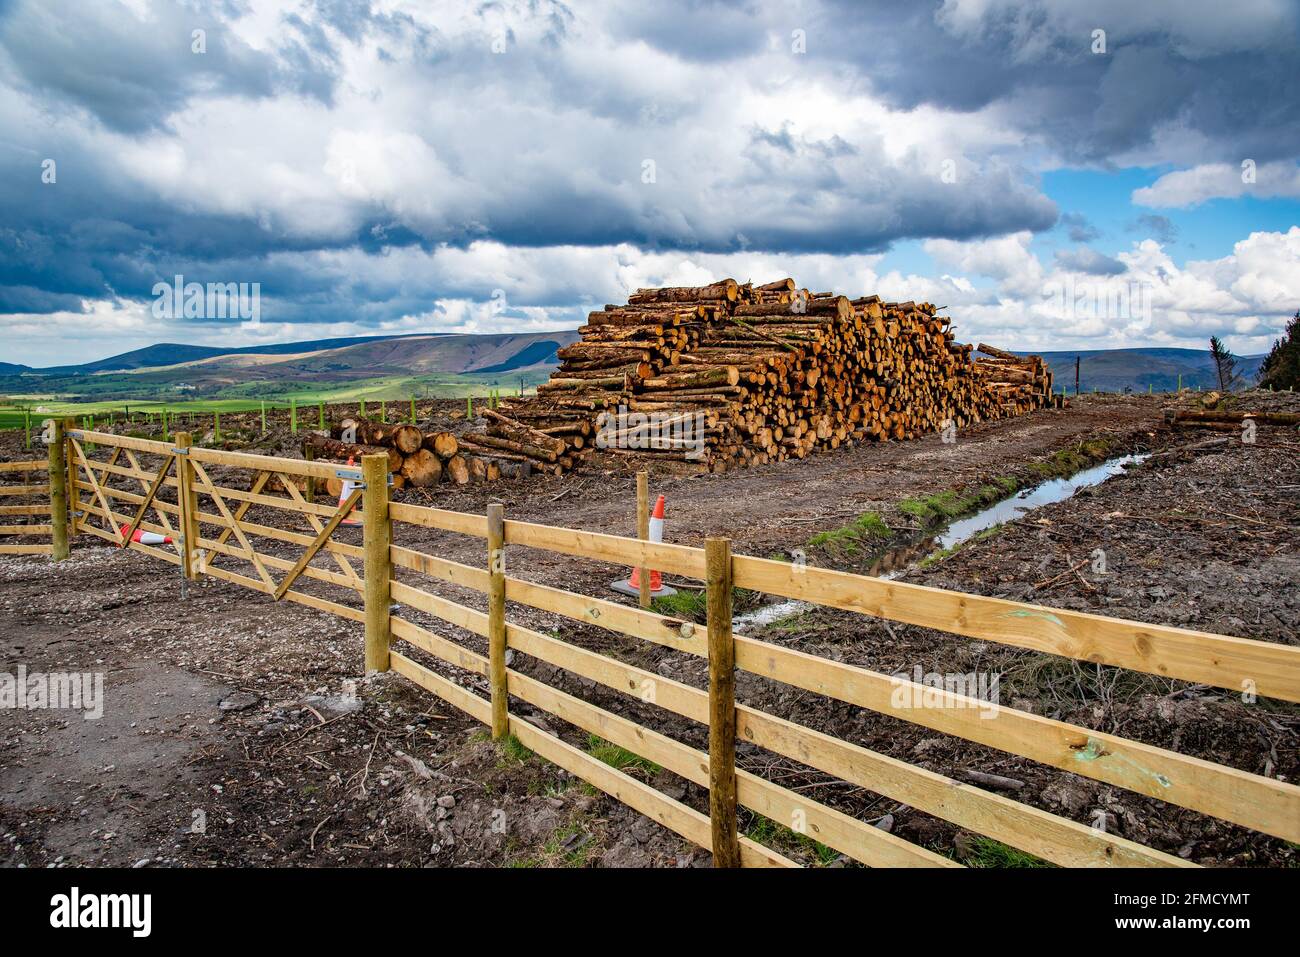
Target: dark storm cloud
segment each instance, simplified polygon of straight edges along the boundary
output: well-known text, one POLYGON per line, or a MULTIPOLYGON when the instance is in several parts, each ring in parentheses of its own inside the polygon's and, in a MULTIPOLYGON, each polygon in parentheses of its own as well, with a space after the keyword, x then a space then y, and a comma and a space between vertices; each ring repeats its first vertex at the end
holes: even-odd
POLYGON ((977 110, 1004 96, 1019 84, 1019 72, 1011 61, 1005 31, 994 29, 982 43, 958 42, 936 23, 937 4, 918 3, 913 0, 833 0, 808 8, 808 55, 851 65, 868 85, 905 110, 932 103, 962 111, 977 110))
MULTIPOLYGON (((1089 54, 1087 23, 1070 21, 1072 6, 1042 0, 1013 6, 990 0, 975 17, 960 3, 830 1, 806 6, 698 0, 622 4, 505 0, 390 12, 347 0, 314 0, 278 18, 252 46, 233 25, 254 0, 155 1, 144 19, 114 3, 27 0, 0 5, 0 313, 78 309, 83 298, 149 298, 152 285, 179 272, 198 281, 261 281, 268 320, 375 321, 422 313, 434 297, 483 296, 484 282, 446 273, 433 283, 386 275, 383 259, 394 250, 464 249, 479 239, 528 248, 634 245, 656 252, 880 253, 901 239, 973 240, 1053 227, 1059 213, 1026 169, 1046 154, 1100 163, 1149 143, 1160 124, 1182 124, 1207 145, 1192 161, 1249 150, 1259 162, 1300 149, 1300 67, 1294 47, 1268 40, 1228 43, 1205 29, 1190 40, 1133 5, 1111 4, 1109 54, 1089 54), (916 113, 882 119, 857 117, 857 97, 916 113), (39 162, 57 157, 58 185, 41 184, 39 162), (941 178, 938 161, 949 153, 959 160, 955 181, 941 178), (325 264, 341 250, 357 254, 346 272, 325 264), (935 109, 991 112, 950 123, 935 109), (192 53, 192 30, 206 29, 207 53, 192 53), (795 30, 806 39, 806 53, 791 49, 795 30), (308 144, 300 155, 281 156, 299 140, 308 144), (345 184, 347 165, 363 166, 345 184)), ((556 275, 538 287, 528 305, 575 302, 582 282, 556 275)), ((1090 243, 1098 233, 1080 213, 1060 219, 1073 242, 1090 243)), ((1113 262, 1086 248, 1062 255, 1085 271, 1110 270, 1113 262)), ((1171 236, 1168 219, 1144 216, 1151 234, 1171 236)))
POLYGON ((1067 228, 1067 233, 1070 240, 1076 243, 1087 243, 1099 238, 1100 232, 1083 214, 1072 212, 1062 213, 1059 224, 1067 228))
POLYGON ((1004 104, 1008 120, 1027 132, 1045 136, 1068 159, 1094 162, 1149 145, 1160 124, 1175 124, 1206 136, 1210 153, 1200 161, 1243 157, 1286 158, 1300 152, 1300 6, 1256 3, 1254 12, 1229 4, 1203 2, 1172 4, 1070 4, 1048 0, 990 4, 973 25, 960 20, 961 4, 938 5, 899 0, 830 0, 810 15, 809 47, 860 70, 865 82, 895 106, 908 109, 928 104, 964 111, 1004 104), (1092 53, 1092 29, 1106 29, 1107 52, 1092 53), (906 38, 882 43, 881 37, 906 38))
POLYGON ((765 12, 763 5, 755 0, 659 0, 654 3, 638 3, 615 9, 609 15, 610 33, 622 39, 645 43, 684 59, 705 62, 745 58, 768 46, 770 9, 765 12))
POLYGON ((1129 232, 1147 233, 1163 245, 1167 245, 1177 242, 1178 236, 1178 229, 1176 224, 1167 217, 1157 214, 1144 214, 1139 216, 1126 227, 1129 232))
POLYGON ((1065 269, 1095 275, 1118 275, 1127 271, 1127 267, 1120 261, 1100 253, 1089 247, 1083 246, 1073 250, 1057 250, 1054 255, 1057 262, 1065 269))
POLYGON ((48 293, 55 308, 67 308, 67 297, 142 296, 172 263, 194 263, 234 256, 258 256, 283 248, 307 248, 315 244, 277 239, 263 231, 251 230, 245 217, 181 212, 137 187, 125 188, 101 177, 91 156, 55 148, 57 181, 43 184, 38 160, 18 151, 0 151, 0 204, 6 211, 6 223, 0 230, 0 287, 36 286, 48 293))
POLYGON ((317 26, 292 17, 287 25, 294 27, 275 54, 254 50, 227 28, 220 15, 231 7, 222 2, 202 2, 187 6, 163 2, 150 7, 151 19, 143 22, 111 2, 70 3, 48 0, 38 3, 15 3, 0 13, 0 47, 9 81, 46 102, 53 109, 73 107, 87 110, 108 128, 126 132, 140 132, 164 125, 169 115, 197 95, 264 97, 288 90, 328 100, 332 88, 334 52, 317 26), (203 30, 203 52, 195 52, 194 30, 203 30))

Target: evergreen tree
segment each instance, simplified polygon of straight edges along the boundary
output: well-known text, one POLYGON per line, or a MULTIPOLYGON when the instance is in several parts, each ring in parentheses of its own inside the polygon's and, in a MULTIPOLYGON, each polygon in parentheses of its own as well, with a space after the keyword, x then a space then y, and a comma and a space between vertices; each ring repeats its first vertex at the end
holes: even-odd
POLYGON ((1259 380, 1260 386, 1279 390, 1300 388, 1300 310, 1289 322, 1282 338, 1276 341, 1261 366, 1259 380))
POLYGON ((1240 383, 1240 376, 1236 370, 1236 359, 1219 338, 1212 336, 1210 340, 1210 349, 1219 382, 1219 390, 1223 392, 1233 391, 1240 383))

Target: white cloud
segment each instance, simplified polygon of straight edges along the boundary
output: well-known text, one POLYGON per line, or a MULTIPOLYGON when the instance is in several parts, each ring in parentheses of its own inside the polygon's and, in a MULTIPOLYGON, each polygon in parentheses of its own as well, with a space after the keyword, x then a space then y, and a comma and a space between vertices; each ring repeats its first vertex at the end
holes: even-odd
MULTIPOLYGON (((689 248, 876 249, 901 236, 985 235, 1011 228, 1050 226, 1056 209, 1019 170, 1026 140, 994 110, 891 109, 853 75, 806 67, 783 50, 736 60, 691 62, 640 41, 609 33, 600 6, 565 16, 558 5, 510 3, 484 6, 393 4, 429 33, 346 33, 306 14, 301 4, 253 5, 230 25, 252 45, 246 18, 263 28, 265 49, 299 40, 299 27, 282 13, 306 16, 333 45, 334 84, 328 98, 288 89, 257 97, 218 90, 164 104, 155 128, 111 130, 82 112, 68 130, 101 176, 173 205, 182 215, 211 214, 247 218, 276 240, 339 242, 378 221, 407 228, 426 241, 461 243, 488 236, 512 244, 639 242, 689 248), (510 29, 505 53, 491 52, 497 29, 510 29), (956 163, 958 183, 940 181, 947 160, 956 163), (656 163, 655 182, 642 181, 646 160, 656 163)), ((45 131, 59 122, 33 98, 14 127, 45 131)))
POLYGON ((1116 257, 1127 268, 1123 274, 1103 277, 1038 260, 1027 234, 969 243, 931 242, 924 248, 950 270, 937 277, 881 270, 882 256, 780 255, 761 253, 701 254, 644 251, 634 246, 512 248, 490 241, 426 251, 410 246, 373 257, 357 250, 276 254, 276 269, 324 275, 383 300, 402 291, 415 306, 399 319, 373 318, 362 312, 351 322, 263 323, 255 327, 223 327, 213 323, 161 324, 134 303, 88 303, 88 313, 0 317, 0 330, 18 337, 41 336, 37 351, 47 350, 79 325, 96 330, 62 361, 95 358, 169 338, 199 344, 230 345, 376 333, 545 331, 577 328, 588 312, 644 286, 701 284, 724 276, 759 283, 790 276, 811 289, 929 302, 946 308, 962 341, 986 341, 1008 348, 1050 350, 1155 345, 1201 348, 1210 335, 1221 335, 1240 355, 1264 352, 1300 303, 1300 226, 1285 233, 1258 232, 1235 244, 1232 254, 1219 259, 1187 262, 1181 269, 1156 241, 1147 238, 1116 257), (504 310, 492 303, 496 292, 504 295, 504 310))
POLYGON ((1233 198, 1252 196, 1263 199, 1300 197, 1300 165, 1293 162, 1279 162, 1256 165, 1249 161, 1235 166, 1227 163, 1205 164, 1163 175, 1150 186, 1137 189, 1132 194, 1132 203, 1143 206, 1162 208, 1186 208, 1217 198, 1233 198))
POLYGON ((1006 290, 1020 296, 1028 296, 1042 284, 1043 268, 1029 247, 1034 235, 1026 230, 1007 236, 983 241, 957 242, 946 240, 927 240, 922 247, 942 264, 947 264, 960 270, 996 280, 1006 290))
POLYGON ((84 300, 81 311, 62 310, 50 313, 0 313, 0 339, 6 343, 5 361, 38 367, 91 361, 166 340, 167 327, 152 316, 149 304, 133 300, 84 300))
POLYGON ((1300 304, 1300 226, 1285 232, 1256 232, 1234 245, 1232 254, 1215 260, 1190 261, 1180 268, 1155 239, 1144 239, 1116 257, 1126 268, 1122 274, 1102 277, 1067 267, 1068 261, 1044 266, 1030 249, 1028 234, 972 243, 927 242, 925 249, 941 261, 995 282, 990 286, 950 284, 951 313, 970 339, 981 337, 1016 348, 1045 350, 1155 345, 1201 348, 1211 335, 1220 335, 1241 355, 1265 352, 1300 304))
POLYGON ((1082 52, 1090 50, 1093 29, 1105 29, 1109 46, 1134 40, 1152 32, 1167 34, 1179 52, 1190 57, 1205 57, 1289 43, 1297 21, 1296 8, 1287 0, 1236 0, 1228 5, 1219 0, 1180 0, 1174 3, 1093 0, 1081 4, 1077 0, 945 0, 935 20, 957 35, 977 35, 991 29, 1013 29, 1022 58, 1049 56, 1048 39, 1072 40, 1082 52))
MULTIPOLYGON (((1057 169, 1081 130, 1094 160, 1140 153, 1179 165, 1229 156, 1252 121, 1223 106, 1292 39, 1296 6, 1283 0, 1192 0, 1176 5, 1113 0, 951 0, 935 6, 807 4, 810 54, 791 55, 789 14, 778 6, 681 3, 651 12, 639 4, 505 0, 489 4, 381 0, 357 5, 274 0, 211 6, 130 0, 130 13, 60 16, 61 0, 29 0, 8 6, 0 30, 1 172, 12 182, 0 248, 14 283, 9 325, 45 345, 29 309, 52 308, 50 329, 78 322, 106 331, 95 347, 134 336, 227 342, 388 331, 572 328, 585 310, 645 285, 792 276, 811 287, 949 304, 965 336, 1022 345, 1139 340, 1194 342, 1207 327, 1260 341, 1294 305, 1294 244, 1282 234, 1254 234, 1225 259, 1177 266, 1155 242, 1138 244, 1116 266, 1083 251, 1040 262, 1031 240, 1054 219, 1055 206, 1023 168, 1057 169), (262 281, 263 324, 259 327, 131 327, 117 295, 146 295, 150 282, 182 270, 205 279, 262 281), (1102 291, 1136 281, 1152 291, 1152 319, 1053 313, 1042 292, 1068 283, 1102 291), (893 271, 877 252, 901 237, 919 237, 942 271, 938 278, 893 271), (196 59, 187 52, 188 24, 198 11, 210 14, 209 54, 196 59), (59 156, 59 188, 34 193, 36 157, 59 156), (1107 28, 1112 56, 1103 63, 1086 52, 1093 26, 1107 28), (500 288, 513 306, 499 314, 483 305, 500 288), (88 314, 65 310, 79 296, 93 302, 88 314), (656 182, 641 182, 644 160, 656 162, 656 182), (957 182, 939 177, 951 159, 957 182), (918 59, 909 39, 932 53, 918 59)), ((1270 161, 1248 187, 1230 162, 1170 172, 1131 198, 1146 206, 1190 206, 1216 196, 1300 196, 1300 167, 1270 161)), ((1289 86, 1260 90, 1260 135, 1286 156, 1289 86)))

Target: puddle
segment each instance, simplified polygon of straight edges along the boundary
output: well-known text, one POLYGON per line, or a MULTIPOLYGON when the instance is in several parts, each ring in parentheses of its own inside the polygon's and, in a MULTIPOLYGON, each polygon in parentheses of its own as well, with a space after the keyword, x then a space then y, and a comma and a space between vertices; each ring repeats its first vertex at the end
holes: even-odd
POLYGON ((1095 487, 1124 472, 1126 467, 1147 460, 1149 454, 1119 456, 1082 471, 1068 478, 1052 479, 1003 499, 968 517, 955 520, 927 538, 888 549, 872 562, 867 573, 890 580, 900 576, 918 562, 935 553, 961 545, 982 532, 1001 524, 1017 521, 1039 508, 1068 499, 1082 488, 1095 487))
POLYGON ((811 606, 809 603, 797 600, 788 600, 775 604, 766 604, 753 611, 738 615, 733 618, 732 629, 734 633, 744 633, 745 629, 752 627, 761 627, 792 616, 811 606))
POLYGON ((1150 456, 1144 454, 1119 457, 1082 471, 1069 478, 1053 479, 1033 488, 1021 491, 967 518, 956 520, 934 539, 939 548, 949 548, 966 541, 980 532, 999 524, 1020 519, 1028 512, 1069 498, 1082 488, 1096 486, 1123 472, 1126 466, 1142 462, 1150 456))
MULTIPOLYGON (((1148 453, 1118 457, 1081 471, 1068 478, 1053 479, 1010 496, 970 516, 953 521, 928 537, 891 547, 873 559, 865 573, 888 580, 897 578, 928 556, 964 543, 980 533, 998 525, 1019 520, 1039 508, 1067 499, 1083 488, 1096 486, 1123 472, 1127 466, 1140 463, 1148 458, 1148 453)), ((733 632, 743 633, 746 628, 760 627, 796 614, 812 606, 805 602, 793 600, 764 606, 733 618, 733 632)))

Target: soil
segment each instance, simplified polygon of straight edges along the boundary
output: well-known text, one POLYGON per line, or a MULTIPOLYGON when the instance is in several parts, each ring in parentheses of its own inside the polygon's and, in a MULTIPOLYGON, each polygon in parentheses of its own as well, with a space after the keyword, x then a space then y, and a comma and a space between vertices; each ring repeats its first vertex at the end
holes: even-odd
MULTIPOLYGON (((493 745, 476 722, 392 674, 361 678, 361 626, 206 577, 182 596, 178 569, 85 536, 58 565, 38 557, 0 557, 0 658, 12 669, 103 672, 107 706, 100 720, 60 711, 0 710, 0 863, 11 865, 707 866, 710 855, 518 747, 493 745)), ((875 512, 887 529, 872 547, 925 535, 928 525, 904 501, 951 491, 959 501, 994 483, 1033 484, 1059 465, 1135 451, 1156 453, 1137 469, 969 543, 945 559, 906 571, 905 580, 1272 641, 1298 643, 1300 440, 1294 431, 1261 427, 1253 445, 1225 433, 1169 431, 1162 415, 1171 397, 1084 396, 1068 408, 963 429, 954 445, 938 438, 864 446, 725 474, 651 479, 668 504, 666 540, 687 544, 726 534, 739 554, 775 555, 804 550, 811 562, 857 571, 871 566, 873 548, 811 547, 809 540, 875 512)), ((1003 702, 1281 779, 1300 778, 1300 709, 1110 669, 1082 669, 1065 660, 830 610, 816 610, 748 634, 884 671, 999 671, 1003 702)), ((1023 781, 1015 798, 1091 824, 1101 815, 1123 835, 1205 864, 1295 865, 1297 849, 1281 841, 933 732, 742 675, 738 698, 921 766, 959 777, 967 767, 1023 781)), ((620 461, 615 469, 477 487, 398 491, 397 499, 475 513, 500 500, 508 518, 621 534, 634 532, 634 470, 620 461)), ((742 750, 743 765, 969 864, 990 863, 978 843, 946 823, 761 752, 742 750)), ((702 687, 702 661, 512 604, 510 619, 702 687)), ((511 574, 601 597, 626 570, 511 545, 506 560, 511 574)), ((514 667, 703 748, 703 729, 520 655, 514 667)), ((482 541, 399 524, 397 543, 482 565, 482 541)), ((741 823, 803 863, 843 865, 844 859, 746 818, 741 823)), ((626 769, 694 807, 705 808, 705 791, 639 762, 626 769)), ((1257 393, 1237 401, 1240 408, 1300 410, 1294 396, 1257 393)), ((249 449, 292 455, 298 441, 284 424, 249 449)), ((423 626, 482 651, 480 639, 405 608, 423 626)), ((586 748, 587 737, 518 703, 520 713, 586 748)), ((482 597, 424 579, 420 586, 481 609, 482 597)), ((420 418, 467 428, 463 408, 447 404, 420 418)), ((439 665, 463 685, 485 692, 482 678, 439 665)), ((303 588, 355 606, 360 603, 313 581, 303 588)), ((27 458, 9 432, 0 458, 27 458)), ((360 542, 360 529, 342 528, 337 538, 360 542)), ((265 549, 295 559, 294 547, 265 549)))

